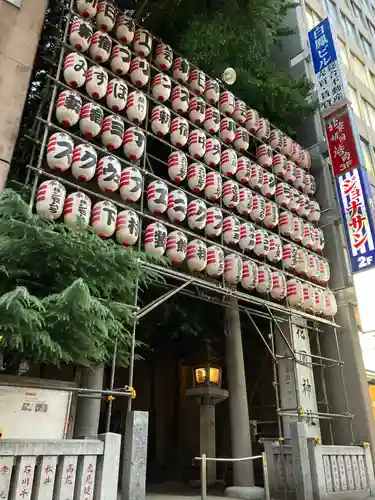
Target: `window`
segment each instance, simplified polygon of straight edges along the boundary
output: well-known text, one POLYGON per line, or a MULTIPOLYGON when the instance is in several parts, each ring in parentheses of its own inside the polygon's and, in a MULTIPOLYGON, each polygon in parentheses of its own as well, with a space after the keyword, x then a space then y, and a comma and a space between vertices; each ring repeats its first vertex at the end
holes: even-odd
POLYGON ((360 102, 361 106, 361 111, 363 118, 365 122, 368 127, 371 127, 371 120, 369 112, 371 106, 366 100, 361 98, 360 102))
POLYGON ((360 118, 362 118, 361 112, 357 96, 357 91, 350 85, 348 85, 349 94, 349 98, 351 102, 354 113, 360 118))
POLYGON ((322 21, 322 20, 318 14, 310 8, 308 7, 307 6, 305 10, 307 21, 309 31, 312 29, 322 21))
POLYGON ((368 20, 367 19, 368 27, 369 31, 373 38, 374 36, 375 38, 375 27, 373 23, 368 20))
POLYGON ((365 83, 369 88, 369 85, 367 75, 366 68, 363 62, 352 53, 350 53, 351 63, 352 61, 353 67, 353 72, 356 76, 357 77, 361 79, 363 83, 365 83))
POLYGON ((360 35, 360 37, 364 52, 367 57, 372 60, 373 58, 373 54, 372 47, 369 41, 362 35, 360 35))
POLYGON ((357 32, 353 23, 343 14, 342 17, 344 25, 344 29, 347 35, 351 38, 358 44, 358 37, 357 32))
POLYGON ((369 83, 371 90, 375 91, 375 75, 371 72, 369 72, 369 83))
POLYGON ((339 45, 339 54, 342 62, 345 66, 349 68, 349 64, 348 57, 345 45, 340 39, 338 39, 339 45))
POLYGON ((338 16, 338 13, 336 4, 331 0, 327 0, 327 8, 330 20, 331 20, 335 23, 340 24, 338 16))
POLYGON ((371 156, 370 148, 368 142, 366 141, 361 137, 360 139, 362 152, 364 161, 364 166, 368 172, 372 175, 374 175, 374 169, 371 156))
POLYGON ((363 26, 364 24, 364 20, 362 10, 359 8, 355 2, 351 1, 351 5, 354 16, 356 20, 360 20, 362 24, 363 26))
POLYGON ((368 113, 370 123, 370 127, 375 131, 375 108, 366 101, 365 100, 367 107, 367 115, 368 113))

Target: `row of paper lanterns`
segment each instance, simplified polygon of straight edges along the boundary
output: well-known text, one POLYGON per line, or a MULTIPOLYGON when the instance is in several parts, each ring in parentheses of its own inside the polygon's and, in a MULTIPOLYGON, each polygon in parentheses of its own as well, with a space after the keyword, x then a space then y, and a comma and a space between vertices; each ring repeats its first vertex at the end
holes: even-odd
MULTIPOLYGON (((328 283, 330 275, 330 269, 327 261, 293 244, 287 244, 283 246, 279 236, 261 229, 257 229, 253 224, 245 222, 241 224, 238 218, 234 216, 229 216, 223 219, 222 215, 216 207, 202 210, 199 200, 194 200, 187 205, 187 200, 182 191, 174 191, 169 193, 160 193, 158 181, 154 181, 149 184, 147 191, 147 201, 150 209, 153 213, 158 214, 156 208, 160 208, 157 198, 165 200, 165 210, 172 222, 182 222, 187 213, 189 227, 193 230, 204 229, 206 237, 218 236, 223 232, 223 242, 227 245, 238 245, 243 252, 252 252, 260 258, 266 258, 273 263, 283 262, 285 269, 295 272, 312 280, 324 285, 328 283), (183 204, 183 211, 179 210, 183 204)), ((64 212, 64 223, 75 228, 79 223, 84 227, 88 226, 91 218, 92 229, 103 238, 111 238, 116 232, 116 238, 119 243, 128 246, 134 245, 138 239, 140 225, 138 216, 134 210, 127 209, 118 214, 116 206, 107 200, 96 203, 91 211, 91 201, 85 194, 78 192, 66 196, 65 188, 60 182, 53 180, 42 182, 37 192, 36 209, 38 214, 50 220, 58 220, 64 212)), ((173 263, 182 263, 185 259, 185 253, 181 250, 181 254, 176 253, 173 259, 173 263)), ((126 174, 121 179, 126 184, 126 174)), ((99 179, 102 174, 102 167, 99 173, 99 179)), ((160 222, 160 227, 167 229, 160 222)), ((155 255, 159 251, 156 246, 155 255)))
MULTIPOLYGON (((173 78, 179 82, 188 85, 190 91, 196 95, 202 95, 211 104, 219 103, 219 109, 224 115, 234 118, 239 125, 245 125, 249 110, 243 101, 235 99, 234 95, 228 91, 220 92, 220 88, 217 80, 207 78, 203 71, 191 67, 186 59, 179 57, 173 61, 173 52, 170 46, 160 42, 155 49, 154 59, 156 66, 163 71, 171 69, 173 78)), ((152 36, 147 30, 140 28, 135 30, 133 21, 122 14, 119 15, 117 21, 103 22, 103 12, 99 12, 100 21, 96 23, 98 27, 103 26, 110 32, 115 25, 115 35, 121 44, 134 42, 132 47, 136 57, 131 61, 131 52, 126 46, 118 44, 114 46, 115 54, 112 53, 112 59, 117 58, 117 63, 112 63, 111 68, 116 74, 123 76, 129 71, 134 85, 141 86, 147 85, 150 71, 149 64, 146 58, 152 53, 152 36), (134 73, 138 71, 138 78, 134 73)), ((90 56, 97 62, 104 63, 111 59, 112 39, 103 30, 93 33, 93 29, 90 23, 81 19, 77 19, 73 22, 69 39, 71 45, 77 50, 84 52, 89 49, 90 56), (84 29, 80 28, 83 23, 84 29)), ((295 161, 305 168, 309 168, 311 163, 310 154, 284 134, 277 130, 271 132, 268 120, 261 118, 255 110, 250 110, 258 119, 256 125, 249 127, 249 131, 256 134, 260 140, 272 142, 274 149, 278 148, 295 161)), ((80 15, 86 9, 78 9, 80 15)), ((170 96, 164 97, 162 93, 161 99, 166 99, 170 96)), ((159 99, 158 94, 154 98, 159 99)))

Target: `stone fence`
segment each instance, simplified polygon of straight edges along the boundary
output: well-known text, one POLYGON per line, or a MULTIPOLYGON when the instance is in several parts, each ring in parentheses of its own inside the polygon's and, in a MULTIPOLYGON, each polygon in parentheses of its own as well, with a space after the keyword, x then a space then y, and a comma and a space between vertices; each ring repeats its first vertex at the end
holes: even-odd
POLYGON ((0 441, 0 500, 117 500, 120 450, 121 446, 121 435, 108 433, 99 436, 93 440, 70 439, 66 440, 21 440, 5 439, 0 441))

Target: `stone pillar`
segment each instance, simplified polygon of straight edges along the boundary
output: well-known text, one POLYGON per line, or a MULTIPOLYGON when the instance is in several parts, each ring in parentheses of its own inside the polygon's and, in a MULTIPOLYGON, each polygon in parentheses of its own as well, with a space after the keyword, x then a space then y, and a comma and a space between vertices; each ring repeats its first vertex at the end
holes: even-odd
POLYGON ((28 87, 45 14, 49 0, 22 0, 20 9, 5 0, 0 0, 0 133, 0 194, 4 189, 7 179, 27 95, 28 87))
MULTIPOLYGON (((100 417, 101 403, 100 393, 93 396, 92 394, 88 396, 78 397, 75 425, 74 428, 74 436, 77 438, 96 438, 98 434, 99 421, 100 417)), ((80 383, 80 387, 90 389, 103 389, 104 364, 100 364, 92 367, 83 368, 80 383)))
POLYGON ((295 485, 296 497, 299 500, 313 500, 313 494, 311 472, 307 439, 306 424, 301 422, 294 422, 290 424, 291 434, 292 453, 293 463, 293 473, 295 485))
MULTIPOLYGON (((200 454, 206 454, 207 457, 216 457, 216 443, 215 420, 215 406, 212 404, 200 404, 200 454)), ((216 480, 216 461, 207 461, 207 484, 213 484, 216 480)))
MULTIPOLYGON (((226 353, 226 365, 228 382, 231 438, 232 458, 238 458, 252 456, 252 452, 250 428, 247 393, 243 352, 241 327, 239 310, 237 309, 238 303, 235 298, 230 298, 229 301, 230 308, 225 308, 226 353)), ((234 486, 254 486, 253 461, 240 461, 233 463, 234 486)))

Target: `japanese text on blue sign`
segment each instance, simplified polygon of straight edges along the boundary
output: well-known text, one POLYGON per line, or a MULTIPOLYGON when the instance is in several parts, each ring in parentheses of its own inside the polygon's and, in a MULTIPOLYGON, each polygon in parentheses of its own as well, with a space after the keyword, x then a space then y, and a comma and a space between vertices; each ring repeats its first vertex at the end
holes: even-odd
POLYGON ((331 28, 328 17, 326 18, 309 32, 309 40, 314 70, 316 74, 328 66, 333 62, 337 60, 337 55, 331 28))

